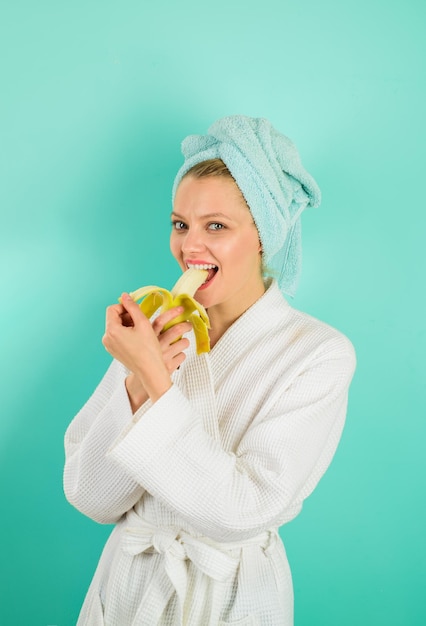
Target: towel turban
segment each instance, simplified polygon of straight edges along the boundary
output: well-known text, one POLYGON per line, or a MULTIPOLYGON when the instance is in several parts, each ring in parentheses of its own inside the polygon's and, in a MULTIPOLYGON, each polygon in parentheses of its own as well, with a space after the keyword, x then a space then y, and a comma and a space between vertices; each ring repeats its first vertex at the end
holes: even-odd
POLYGON ((175 179, 173 189, 173 199, 181 179, 194 165, 207 160, 218 158, 224 162, 240 189, 251 212, 258 231, 262 247, 264 264, 271 275, 275 277, 282 291, 291 296, 295 294, 301 270, 301 229, 300 216, 302 211, 309 206, 319 206, 321 196, 320 191, 315 181, 302 165, 298 152, 292 141, 276 130, 267 119, 236 115, 219 119, 208 130, 207 135, 190 135, 182 141, 182 150, 185 160, 175 179))

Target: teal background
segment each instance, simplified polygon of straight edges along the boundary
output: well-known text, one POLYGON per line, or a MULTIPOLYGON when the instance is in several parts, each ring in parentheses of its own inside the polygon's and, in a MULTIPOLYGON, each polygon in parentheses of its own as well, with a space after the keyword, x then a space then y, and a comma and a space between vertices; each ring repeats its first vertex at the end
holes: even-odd
POLYGON ((109 528, 97 525, 74 510, 62 495, 63 437, 66 427, 99 380, 110 361, 101 344, 105 307, 123 291, 151 283, 171 286, 180 272, 168 251, 170 193, 174 175, 181 162, 180 140, 189 133, 204 132, 217 117, 237 113, 265 117, 296 142, 305 163, 324 192, 322 207, 304 213, 304 272, 294 305, 334 325, 349 336, 357 349, 358 369, 352 386, 346 430, 333 464, 299 517, 282 530, 294 577, 296 626, 418 626, 425 624, 425 403, 424 398, 425 240, 425 2, 418 0, 293 0, 200 3, 194 0, 48 1, 17 0, 2 6, 0 18, 0 128, 1 382, 0 463, 2 494, 0 579, 0 623, 5 626, 73 626, 109 528))

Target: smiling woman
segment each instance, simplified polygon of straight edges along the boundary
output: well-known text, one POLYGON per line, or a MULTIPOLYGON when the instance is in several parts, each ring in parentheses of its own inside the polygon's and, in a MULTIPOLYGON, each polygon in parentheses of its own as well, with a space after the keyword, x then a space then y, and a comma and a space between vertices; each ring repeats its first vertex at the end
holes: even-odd
POLYGON ((188 267, 201 266, 211 267, 207 280, 198 291, 197 299, 208 311, 212 329, 210 335, 211 347, 222 336, 226 329, 264 293, 265 287, 261 271, 261 246, 258 233, 251 214, 236 184, 231 177, 217 177, 210 174, 197 178, 190 171, 182 180, 176 192, 173 215, 174 219, 170 242, 171 251, 184 272, 188 267))
POLYGON ((283 293, 294 293, 300 268, 300 212, 319 203, 319 188, 303 167, 293 144, 265 120, 236 116, 217 121, 205 136, 190 136, 182 144, 185 162, 175 178, 170 248, 181 269, 208 269, 207 279, 194 296, 209 311, 211 351, 197 355, 191 323, 169 324, 183 312, 176 306, 149 320, 127 293, 122 295, 122 304, 109 306, 103 343, 114 359, 99 387, 71 423, 66 434, 65 494, 76 508, 98 522, 116 524, 104 550, 79 617, 79 626, 260 626, 291 626, 293 622, 293 594, 290 567, 277 529, 296 516, 326 470, 337 447, 345 419, 348 390, 355 366, 353 346, 339 331, 289 306, 283 293), (264 276, 264 264, 272 270, 274 278, 264 276))

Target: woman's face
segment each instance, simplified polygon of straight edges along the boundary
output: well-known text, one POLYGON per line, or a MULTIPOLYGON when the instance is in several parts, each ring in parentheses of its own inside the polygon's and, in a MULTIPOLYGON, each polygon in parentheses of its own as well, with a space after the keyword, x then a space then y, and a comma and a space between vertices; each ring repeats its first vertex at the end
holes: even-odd
POLYGON ((182 178, 175 196, 170 243, 171 250, 183 271, 194 266, 208 266, 209 272, 207 282, 200 287, 195 298, 210 311, 215 306, 228 317, 235 319, 260 297, 265 290, 261 274, 261 248, 257 230, 250 212, 239 189, 232 179, 224 177, 211 177, 197 178, 189 176, 182 178))

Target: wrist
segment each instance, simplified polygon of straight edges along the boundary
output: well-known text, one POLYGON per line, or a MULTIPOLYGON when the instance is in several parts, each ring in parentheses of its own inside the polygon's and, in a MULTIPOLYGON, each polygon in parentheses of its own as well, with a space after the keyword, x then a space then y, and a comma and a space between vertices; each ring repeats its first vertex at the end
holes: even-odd
POLYGON ((132 371, 125 380, 125 385, 130 404, 131 404, 132 412, 134 413, 147 401, 149 397, 140 380, 136 376, 132 371))
POLYGON ((135 371, 135 376, 139 383, 153 403, 157 401, 165 392, 169 390, 172 385, 171 377, 163 361, 161 361, 156 368, 153 363, 147 372, 146 369, 135 371))
POLYGON ((153 403, 157 401, 162 395, 168 391, 172 385, 172 383, 169 372, 165 368, 164 372, 159 373, 159 372, 148 375, 150 376, 145 376, 143 384, 147 394, 153 403))

